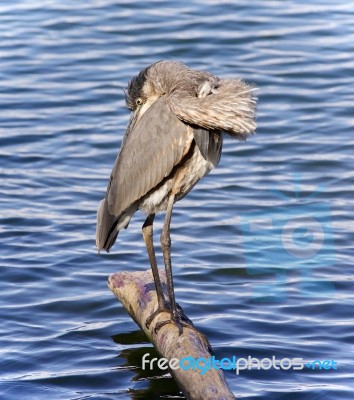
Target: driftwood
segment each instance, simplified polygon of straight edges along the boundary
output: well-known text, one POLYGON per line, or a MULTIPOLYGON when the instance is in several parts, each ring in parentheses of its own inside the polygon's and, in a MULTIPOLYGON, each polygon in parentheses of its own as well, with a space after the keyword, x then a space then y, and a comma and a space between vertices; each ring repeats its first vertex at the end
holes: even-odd
MULTIPOLYGON (((211 368, 205 372, 203 360, 201 360, 201 369, 195 365, 193 370, 193 360, 200 358, 212 360, 211 348, 205 336, 195 329, 191 321, 189 326, 183 328, 183 332, 180 336, 177 326, 173 324, 167 324, 163 326, 155 333, 155 324, 169 319, 170 315, 165 312, 158 314, 151 324, 148 329, 145 324, 146 320, 157 307, 157 298, 151 270, 142 272, 122 272, 114 274, 109 277, 108 284, 111 290, 120 301, 133 319, 145 333, 162 357, 174 364, 168 366, 176 366, 179 361, 171 359, 181 360, 190 357, 184 364, 187 369, 181 368, 177 369, 169 368, 169 371, 176 381, 186 398, 192 400, 229 400, 236 399, 228 387, 221 369, 211 368), (204 374, 201 373, 204 368, 204 374)), ((166 277, 164 271, 160 271, 160 277, 166 299, 166 277)), ((169 363, 166 362, 158 366, 167 367, 169 363)), ((145 364, 145 369, 149 368, 149 364, 145 364)), ((153 358, 148 356, 146 360, 150 360, 153 358)))

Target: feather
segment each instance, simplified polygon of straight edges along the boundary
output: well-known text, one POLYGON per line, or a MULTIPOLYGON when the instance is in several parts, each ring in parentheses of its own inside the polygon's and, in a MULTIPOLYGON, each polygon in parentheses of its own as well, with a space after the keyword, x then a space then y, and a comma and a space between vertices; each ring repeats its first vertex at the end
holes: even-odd
POLYGON ((168 103, 171 110, 179 118, 184 122, 198 126, 208 130, 221 130, 239 139, 244 139, 256 129, 255 115, 256 107, 256 98, 254 94, 255 88, 251 87, 241 80, 221 79, 218 84, 217 90, 202 98, 198 98, 190 93, 177 89, 168 97, 168 103))

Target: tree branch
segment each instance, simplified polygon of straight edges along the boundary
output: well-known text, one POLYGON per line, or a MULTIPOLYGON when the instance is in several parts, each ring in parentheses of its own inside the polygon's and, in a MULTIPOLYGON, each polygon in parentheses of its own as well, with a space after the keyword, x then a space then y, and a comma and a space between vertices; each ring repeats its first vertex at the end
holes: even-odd
MULTIPOLYGON (((151 270, 141 272, 121 272, 111 275, 108 280, 109 288, 121 302, 131 317, 145 333, 162 357, 170 360, 174 358, 181 360, 187 357, 191 357, 190 361, 183 362, 185 366, 192 366, 192 361, 201 358, 207 360, 212 358, 212 351, 207 338, 194 327, 191 321, 189 326, 183 328, 183 333, 179 335, 178 328, 173 324, 166 324, 155 333, 154 328, 159 321, 164 321, 170 318, 169 314, 165 312, 160 313, 152 322, 148 330, 144 322, 157 307, 157 298, 151 270)), ((201 359, 201 368, 187 369, 182 368, 169 370, 187 399, 192 400, 235 400, 234 396, 228 387, 221 369, 210 368, 202 374, 204 364, 201 359)), ((160 270, 160 276, 166 299, 166 277, 164 271, 160 270)))

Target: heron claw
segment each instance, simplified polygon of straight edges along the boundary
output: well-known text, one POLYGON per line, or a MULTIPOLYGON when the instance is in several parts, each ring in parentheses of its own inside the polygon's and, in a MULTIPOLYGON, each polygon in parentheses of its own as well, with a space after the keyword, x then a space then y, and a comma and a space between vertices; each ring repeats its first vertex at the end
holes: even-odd
POLYGON ((171 318, 167 320, 163 321, 157 322, 155 326, 154 331, 156 333, 164 326, 170 323, 175 325, 178 329, 180 336, 183 332, 183 327, 190 327, 194 328, 193 322, 185 315, 181 307, 176 303, 176 309, 171 311, 168 307, 160 308, 160 307, 149 316, 146 321, 146 326, 148 329, 152 321, 160 312, 167 312, 171 314, 171 318))
POLYGON ((164 306, 158 306, 158 307, 146 320, 145 325, 147 329, 149 329, 152 322, 156 317, 158 315, 162 312, 172 313, 171 312, 169 308, 168 308, 167 304, 162 305, 164 306))
POLYGON ((175 318, 172 312, 171 318, 168 320, 157 322, 155 326, 154 331, 156 333, 164 326, 168 324, 173 324, 177 327, 179 332, 179 337, 183 332, 183 327, 186 327, 191 325, 185 322, 182 322, 180 318, 175 318))
POLYGON ((151 323, 156 316, 162 312, 166 312, 171 314, 171 318, 167 320, 157 322, 154 328, 155 335, 164 326, 168 324, 173 324, 177 327, 179 332, 179 337, 183 332, 183 327, 187 327, 196 331, 196 332, 205 344, 212 355, 213 353, 212 348, 206 336, 200 333, 195 327, 193 323, 184 313, 181 307, 176 302, 176 308, 175 313, 170 309, 168 303, 161 307, 159 306, 147 319, 145 325, 149 330, 151 323))

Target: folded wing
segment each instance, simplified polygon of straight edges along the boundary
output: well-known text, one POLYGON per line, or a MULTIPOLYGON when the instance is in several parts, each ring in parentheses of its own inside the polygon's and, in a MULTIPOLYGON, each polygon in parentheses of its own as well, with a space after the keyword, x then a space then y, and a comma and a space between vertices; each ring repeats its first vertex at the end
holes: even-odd
POLYGON ((108 191, 108 209, 111 214, 118 216, 131 205, 155 187, 166 177, 170 174, 172 170, 181 160, 188 150, 193 138, 190 128, 178 119, 170 110, 166 102, 166 96, 162 96, 150 107, 127 135, 112 171, 110 185, 108 191))
POLYGON ((138 207, 139 199, 157 186, 165 177, 169 176, 173 169, 188 151, 193 139, 192 129, 177 118, 171 111, 166 102, 166 96, 163 96, 153 103, 150 107, 126 135, 123 141, 122 147, 115 162, 111 175, 105 198, 101 201, 97 215, 96 242, 98 250, 104 249, 108 251, 115 241, 119 230, 127 226, 132 215, 138 207))

